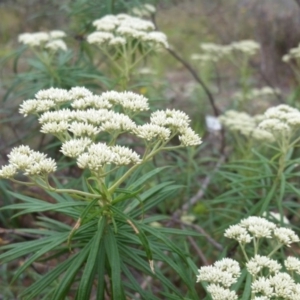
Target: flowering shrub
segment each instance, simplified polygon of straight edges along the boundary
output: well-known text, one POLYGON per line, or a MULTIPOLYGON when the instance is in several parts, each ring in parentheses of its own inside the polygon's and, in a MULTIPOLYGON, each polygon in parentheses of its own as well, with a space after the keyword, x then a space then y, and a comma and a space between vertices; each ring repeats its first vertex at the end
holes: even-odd
POLYGON ((163 32, 155 31, 155 25, 150 21, 135 17, 130 16, 126 14, 121 14, 117 15, 108 15, 100 19, 94 21, 93 24, 97 30, 87 36, 88 43, 97 45, 103 53, 107 56, 112 64, 124 78, 123 89, 125 88, 130 78, 130 74, 137 65, 143 59, 150 54, 156 51, 169 47, 166 36, 163 32))
MULTIPOLYGON (((45 286, 53 285, 54 299, 60 299, 69 293, 71 287, 79 280, 77 295, 79 299, 88 299, 93 287, 92 283, 95 279, 102 288, 97 291, 98 299, 103 299, 104 291, 113 299, 125 299, 125 295, 130 294, 130 290, 136 290, 136 281, 129 272, 129 266, 165 281, 164 276, 160 271, 155 276, 154 269, 153 255, 164 261, 167 257, 163 258, 164 247, 152 244, 154 235, 160 240, 167 240, 146 221, 140 221, 139 217, 156 203, 154 194, 166 188, 172 190, 168 183, 160 185, 148 191, 148 196, 142 193, 142 184, 160 170, 158 169, 148 173, 138 179, 134 173, 161 151, 169 151, 177 148, 200 145, 201 138, 190 128, 190 119, 185 113, 177 110, 154 111, 150 115, 150 122, 143 124, 136 124, 133 118, 140 113, 149 109, 148 100, 143 96, 130 92, 107 91, 98 96, 83 87, 75 87, 70 90, 54 88, 39 91, 33 99, 24 101, 19 111, 26 116, 32 114, 38 116, 42 133, 55 135, 62 144, 60 150, 64 156, 76 159, 77 166, 87 171, 82 174, 83 189, 63 188, 58 179, 51 174, 64 166, 45 154, 31 149, 24 145, 13 148, 9 156, 9 164, 1 168, 0 177, 28 186, 37 186, 50 193, 58 203, 51 205, 35 198, 16 196, 26 203, 13 205, 4 209, 22 209, 21 214, 32 211, 56 210, 77 220, 73 228, 57 221, 57 230, 50 227, 51 221, 43 225, 44 229, 36 230, 36 234, 43 236, 40 240, 9 245, 2 248, 7 250, 0 258, 4 263, 28 253, 37 252, 21 266, 15 277, 20 275, 28 266, 46 253, 55 252, 62 248, 62 253, 68 254, 69 249, 77 249, 63 264, 56 267, 26 290, 23 294, 28 300, 36 297, 45 286), (128 140, 130 134, 134 140, 141 139, 144 144, 144 153, 139 153, 129 147, 121 144, 121 137, 126 136, 128 140), (122 271, 130 280, 129 289, 124 287, 121 278, 122 271), (57 287, 53 284, 54 280, 65 272, 65 280, 57 287), (167 145, 176 135, 179 140, 179 145, 167 145), (112 279, 109 286, 105 283, 105 273, 112 279), (136 209, 139 203, 144 203, 148 208, 136 209), (149 270, 145 267, 144 260, 146 256, 149 263, 149 270), (132 260, 132 252, 136 252, 138 261, 132 260), (145 252, 137 250, 139 245, 143 245, 145 252), (138 239, 130 233, 131 229, 137 235, 138 239), (70 195, 64 198, 58 196, 58 194, 70 195), (107 260, 105 264, 100 263, 103 259, 107 260), (82 278, 78 277, 84 269, 82 278), (148 238, 147 233, 153 235, 148 238), (67 280, 68 275, 73 277, 67 280), (94 268, 97 261, 98 267, 94 268), (52 277, 54 273, 58 276, 52 277)), ((170 252, 177 248, 171 242, 167 242, 170 252)), ((149 292, 138 289, 140 294, 149 297, 149 292)), ((191 295, 196 295, 193 287, 189 282, 191 295)), ((176 288, 171 285, 172 292, 179 293, 176 288)))
MULTIPOLYGON (((130 92, 118 92, 112 91, 106 92, 99 96, 95 95, 84 87, 74 87, 69 91, 62 89, 55 88, 39 91, 36 95, 36 99, 24 101, 19 111, 24 115, 33 114, 38 116, 41 127, 41 132, 54 135, 62 142, 61 151, 65 156, 77 159, 77 165, 83 169, 89 169, 93 176, 97 178, 103 178, 123 165, 133 165, 130 170, 111 187, 111 191, 115 190, 128 176, 136 167, 148 161, 160 151, 174 149, 180 147, 193 146, 201 144, 201 139, 189 126, 190 121, 188 116, 183 112, 175 110, 157 111, 150 114, 150 122, 143 125, 137 125, 131 118, 140 112, 149 109, 148 100, 143 96, 130 92), (140 155, 128 147, 115 144, 120 135, 128 133, 144 140, 145 152, 140 155), (179 146, 166 146, 177 134, 180 142, 179 146), (99 142, 99 136, 107 134, 109 138, 107 143, 99 142), (70 104, 72 109, 62 108, 66 104, 70 104), (115 166, 111 171, 107 169, 109 165, 115 166), (115 112, 116 107, 123 112, 115 112)), ((3 166, 0 172, 0 176, 4 178, 12 178, 22 171, 25 175, 32 176, 33 181, 44 188, 49 187, 47 176, 56 170, 56 163, 44 154, 31 150, 26 146, 21 146, 13 149, 9 156, 9 165, 3 166)), ((104 187, 99 186, 101 192, 104 187)))
POLYGON ((62 38, 66 37, 66 33, 60 30, 54 30, 49 32, 45 32, 27 33, 20 34, 18 39, 20 43, 24 43, 23 44, 33 48, 37 47, 40 48, 48 50, 56 51, 61 50, 66 51, 67 47, 65 43, 62 39, 62 38))
POLYGON ((257 139, 269 143, 276 142, 281 152, 286 153, 289 149, 297 144, 299 140, 298 133, 299 135, 300 121, 300 113, 298 109, 297 109, 284 104, 267 109, 264 115, 257 115, 253 117, 246 113, 229 110, 224 115, 219 118, 222 124, 231 131, 236 131, 249 138, 257 139))
POLYGON ((240 263, 230 258, 223 258, 222 260, 215 262, 213 266, 205 266, 200 268, 197 278, 197 282, 208 282, 209 284, 206 288, 213 300, 237 300, 239 295, 244 299, 253 299, 257 300, 268 299, 299 299, 300 295, 300 285, 296 279, 296 274, 300 275, 300 259, 290 256, 284 260, 285 271, 281 271, 283 267, 278 261, 271 258, 278 250, 284 246, 290 247, 291 243, 298 243, 300 240, 293 230, 283 227, 278 227, 273 223, 263 218, 253 216, 242 220, 239 224, 230 226, 225 232, 224 236, 237 241, 242 251, 245 262, 245 272, 241 270, 240 263), (247 253, 250 243, 252 243, 254 251, 253 251, 251 259, 247 253), (267 241, 272 250, 268 253, 258 254, 269 248, 264 245, 267 241), (243 288, 238 288, 246 278, 243 288), (235 285, 239 280, 239 286, 235 285))

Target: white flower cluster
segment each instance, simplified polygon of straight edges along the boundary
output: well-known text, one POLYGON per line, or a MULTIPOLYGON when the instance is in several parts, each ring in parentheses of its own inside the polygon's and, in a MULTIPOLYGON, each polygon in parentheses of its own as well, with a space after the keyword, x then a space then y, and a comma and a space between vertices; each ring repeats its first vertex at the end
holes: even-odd
POLYGON ((201 144, 201 138, 189 127, 190 119, 185 113, 177 110, 155 111, 150 116, 150 122, 143 125, 138 125, 130 118, 138 113, 149 109, 148 99, 132 92, 126 92, 106 91, 99 96, 94 94, 84 87, 75 87, 70 90, 55 88, 40 91, 35 95, 35 99, 26 100, 21 104, 20 112, 26 116, 30 114, 38 114, 42 133, 56 135, 62 142, 61 152, 66 156, 78 159, 77 163, 80 168, 87 168, 99 174, 105 165, 112 164, 118 166, 122 165, 137 164, 141 162, 140 156, 129 148, 122 146, 110 146, 97 142, 100 134, 110 135, 114 142, 121 133, 128 133, 144 140, 147 145, 151 143, 163 146, 177 134, 182 146, 192 146, 201 144), (71 108, 65 108, 67 104, 71 108))
POLYGON ((293 230, 287 228, 281 227, 278 228, 274 223, 269 221, 261 217, 251 216, 246 219, 244 219, 238 224, 230 226, 225 232, 224 236, 228 238, 235 239, 241 244, 250 243, 253 238, 259 239, 261 238, 265 238, 277 240, 278 243, 289 247, 291 243, 300 242, 299 238, 293 230))
POLYGON ((93 172, 102 171, 102 169, 105 165, 114 164, 119 166, 122 165, 137 164, 141 163, 141 159, 137 153, 126 147, 122 146, 112 146, 110 147, 105 144, 101 143, 92 143, 87 147, 87 151, 79 155, 77 159, 77 163, 80 168, 88 168, 93 172))
POLYGON ((50 88, 46 90, 41 90, 35 95, 35 99, 26 100, 22 102, 19 112, 25 116, 29 114, 35 114, 39 115, 45 111, 45 115, 42 115, 40 121, 44 123, 52 118, 53 121, 66 121, 72 118, 77 118, 80 120, 85 119, 83 115, 79 116, 80 113, 85 113, 82 111, 77 111, 76 116, 74 115, 74 111, 65 110, 61 114, 56 109, 60 107, 63 104, 70 102, 72 107, 79 110, 91 108, 91 110, 86 116, 92 118, 97 109, 98 112, 97 118, 99 114, 103 114, 107 113, 107 110, 117 105, 121 106, 125 112, 132 112, 134 113, 147 110, 149 109, 148 100, 144 96, 129 92, 120 92, 111 91, 103 93, 101 96, 95 95, 87 89, 83 87, 74 87, 69 91, 58 88, 50 88), (56 112, 54 116, 48 111, 52 109, 56 112))
POLYGON ((219 117, 219 120, 223 126, 224 126, 229 130, 233 132, 238 132, 244 136, 253 138, 256 140, 267 142, 273 142, 275 139, 272 133, 268 131, 258 127, 258 124, 265 118, 264 115, 259 115, 251 116, 244 112, 240 112, 233 110, 227 110, 223 115, 219 117))
POLYGON ((43 48, 51 50, 55 52, 59 50, 66 51, 67 51, 67 46, 63 40, 61 39, 66 36, 65 32, 58 30, 52 30, 54 31, 47 32, 25 33, 19 35, 18 40, 19 42, 29 46, 32 47, 43 47, 43 48))
POLYGON ((193 54, 191 57, 192 60, 198 60, 202 62, 216 62, 223 58, 230 56, 228 55, 233 55, 237 52, 243 53, 245 55, 249 56, 253 55, 260 49, 260 45, 256 42, 251 40, 241 40, 243 41, 236 42, 226 45, 221 45, 213 43, 204 43, 200 44, 200 47, 203 53, 199 54, 193 54))
POLYGON ((279 89, 273 89, 269 87, 265 87, 258 89, 254 89, 250 90, 245 96, 243 93, 238 92, 233 95, 233 98, 237 99, 238 101, 247 100, 255 100, 259 98, 264 98, 271 97, 275 95, 279 95, 281 93, 279 89))
POLYGON ((284 262, 284 264, 287 270, 291 272, 294 272, 300 275, 300 261, 299 259, 295 257, 289 256, 284 262))
POLYGON ((233 300, 238 299, 237 294, 233 291, 230 290, 230 288, 233 284, 237 282, 237 280, 240 275, 240 268, 238 262, 235 261, 229 258, 223 258, 222 260, 218 261, 212 266, 204 266, 199 269, 199 274, 197 277, 197 282, 201 281, 205 281, 210 283, 207 288, 208 291, 211 295, 213 300, 233 300))
MULTIPOLYGON (((252 299, 262 300, 265 299, 284 299, 293 300, 300 299, 300 284, 295 282, 292 276, 285 272, 281 272, 282 266, 279 262, 267 256, 256 255, 246 262, 246 269, 252 277, 251 291, 252 299)), ((263 218, 252 216, 242 220, 239 224, 230 226, 225 232, 224 236, 236 240, 243 246, 247 243, 250 243, 252 239, 266 238, 276 240, 279 246, 285 245, 289 247, 291 243, 299 242, 299 237, 291 229, 280 227, 279 228, 273 223, 263 218)), ((207 290, 210 293, 213 300, 230 299, 238 299, 235 291, 230 290, 231 285, 237 282, 241 273, 238 262, 229 258, 225 258, 216 262, 211 266, 200 267, 196 282, 205 281, 209 283, 207 290)), ((289 256, 284 262, 285 267, 288 272, 300 274, 300 261, 298 258, 289 256)))
POLYGON ((97 31, 92 33, 87 37, 87 41, 91 44, 95 44, 102 47, 110 47, 121 46, 132 42, 136 43, 137 41, 146 46, 151 46, 155 48, 168 48, 167 36, 163 33, 158 31, 154 31, 155 27, 153 23, 149 21, 141 19, 137 17, 133 17, 125 14, 120 14, 118 15, 107 15, 100 19, 94 21, 93 24, 96 27, 97 31))
POLYGON ((166 111, 157 111, 152 113, 150 117, 151 124, 157 125, 161 127, 166 127, 174 134, 179 134, 179 139, 182 145, 187 146, 193 146, 201 144, 201 139, 189 126, 190 120, 188 116, 182 111, 174 110, 167 109, 166 111))
POLYGON ((261 276, 254 280, 251 285, 251 289, 253 294, 259 294, 253 299, 277 299, 296 300, 300 299, 300 284, 295 282, 295 281, 288 273, 282 272, 278 272, 273 275, 265 276, 261 276))
POLYGON ((135 7, 131 10, 132 14, 136 16, 141 18, 144 17, 149 17, 156 12, 156 8, 152 5, 150 4, 146 4, 135 7))
POLYGON ((247 269, 250 274, 254 277, 255 277, 261 273, 263 269, 267 269, 269 273, 275 274, 279 272, 282 267, 276 260, 271 259, 266 256, 256 255, 250 259, 246 264, 247 269))
POLYGON ((265 117, 263 121, 258 125, 258 128, 269 132, 273 135, 275 139, 283 136, 288 137, 296 130, 300 128, 300 111, 297 109, 284 104, 269 108, 265 113, 265 117))
POLYGON ((264 115, 257 115, 252 117, 246 113, 229 110, 219 118, 220 122, 231 131, 236 131, 247 137, 251 137, 258 140, 266 142, 273 142, 277 140, 279 141, 283 138, 289 139, 300 127, 300 111, 287 105, 283 104, 267 109, 264 115))
POLYGON ((230 46, 233 51, 238 51, 243 53, 246 55, 250 56, 256 54, 256 53, 260 48, 260 44, 252 40, 242 40, 240 41, 231 43, 230 46))
POLYGON ((282 61, 287 63, 294 59, 296 59, 296 60, 300 58, 300 44, 295 48, 293 48, 289 50, 288 54, 286 54, 282 57, 282 61))
POLYGON ((223 58, 230 54, 232 49, 231 49, 230 45, 220 45, 213 43, 203 43, 199 45, 202 51, 202 54, 192 54, 191 59, 193 60, 197 60, 203 62, 208 62, 213 61, 211 62, 216 62, 222 58, 223 58))
POLYGON ((22 145, 18 147, 13 148, 9 155, 8 154, 9 160, 9 164, 4 166, 0 170, 0 178, 12 178, 17 175, 20 170, 24 174, 30 176, 35 176, 46 175, 55 171, 57 167, 55 162, 53 159, 49 158, 44 154, 40 152, 32 150, 27 146, 22 145))

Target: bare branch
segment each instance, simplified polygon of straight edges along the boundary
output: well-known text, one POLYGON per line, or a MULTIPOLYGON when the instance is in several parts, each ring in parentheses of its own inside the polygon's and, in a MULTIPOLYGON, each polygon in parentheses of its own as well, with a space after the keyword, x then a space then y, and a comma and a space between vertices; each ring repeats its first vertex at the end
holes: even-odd
POLYGON ((170 48, 168 48, 167 51, 177 60, 182 63, 185 67, 191 74, 194 78, 201 86, 205 92, 209 100, 211 106, 216 117, 219 116, 220 113, 218 108, 215 103, 215 100, 212 94, 209 89, 204 82, 197 73, 190 65, 190 64, 185 61, 182 57, 180 57, 178 53, 170 48))
POLYGON ((189 236, 188 239, 190 243, 193 247, 202 261, 204 263, 201 265, 205 265, 205 266, 209 265, 209 264, 205 256, 192 237, 189 236))

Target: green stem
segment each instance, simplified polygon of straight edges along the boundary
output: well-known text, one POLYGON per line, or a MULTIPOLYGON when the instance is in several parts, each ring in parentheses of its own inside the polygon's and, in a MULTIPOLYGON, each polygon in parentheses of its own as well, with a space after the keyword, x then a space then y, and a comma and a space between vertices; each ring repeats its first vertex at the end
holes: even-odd
POLYGON ((244 245, 240 244, 241 249, 244 256, 247 262, 249 261, 249 259, 245 251, 244 245))
POLYGON ((257 255, 258 252, 258 248, 259 240, 256 240, 255 236, 253 239, 254 250, 254 254, 257 255))
POLYGON ((102 198, 102 196, 101 195, 97 195, 81 191, 72 189, 59 189, 51 187, 53 188, 49 189, 51 191, 59 193, 63 193, 76 194, 84 196, 88 198, 102 198))
POLYGON ((25 182, 14 179, 15 178, 10 178, 10 180, 16 183, 28 186, 35 186, 35 183, 31 182, 25 182))
POLYGON ((135 60, 135 62, 130 66, 130 70, 132 69, 143 59, 152 51, 151 47, 148 51, 139 58, 135 60))
MULTIPOLYGON (((154 147, 150 153, 146 156, 143 159, 142 164, 148 161, 159 152, 163 150, 171 150, 182 147, 183 146, 166 147, 164 148, 163 146, 168 143, 169 140, 162 145, 158 147, 159 143, 156 145, 154 147)), ((116 182, 108 189, 109 194, 112 194, 119 185, 123 182, 131 175, 133 171, 137 169, 141 164, 137 164, 132 167, 116 182)))
POLYGON ((49 73, 52 76, 53 80, 54 78, 57 82, 59 86, 61 82, 61 80, 54 68, 51 66, 53 66, 53 62, 52 57, 47 54, 48 59, 42 55, 37 50, 36 52, 34 48, 32 48, 32 50, 37 57, 46 67, 49 73))
POLYGON ((272 250, 269 254, 268 257, 270 257, 278 250, 284 245, 280 244, 272 250))
POLYGON ((128 176, 132 174, 134 170, 135 171, 140 165, 141 164, 137 164, 133 166, 127 171, 127 172, 108 189, 108 193, 111 195, 113 194, 116 188, 118 188, 118 186, 128 178, 128 176))

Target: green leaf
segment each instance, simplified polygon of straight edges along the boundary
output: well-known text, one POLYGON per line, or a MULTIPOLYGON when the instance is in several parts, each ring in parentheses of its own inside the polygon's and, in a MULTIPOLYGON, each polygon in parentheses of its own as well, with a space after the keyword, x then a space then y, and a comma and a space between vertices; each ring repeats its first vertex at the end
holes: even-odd
POLYGON ((105 243, 104 241, 106 253, 110 267, 110 273, 112 289, 112 299, 121 299, 119 300, 125 299, 123 289, 122 283, 121 276, 120 257, 117 243, 113 230, 109 227, 107 233, 105 236, 105 243))
POLYGON ((244 291, 242 297, 242 299, 250 299, 251 295, 251 288, 252 276, 247 272, 246 278, 246 282, 244 287, 244 291))
POLYGON ((17 271, 14 275, 12 281, 13 282, 23 273, 25 269, 40 257, 45 254, 50 252, 52 250, 66 241, 68 234, 66 233, 62 233, 64 234, 58 234, 48 239, 48 244, 47 244, 43 247, 39 249, 36 249, 35 254, 30 257, 32 258, 29 259, 24 263, 22 265, 17 271))
POLYGON ((30 253, 35 252, 53 242, 58 239, 60 240, 64 240, 67 235, 68 237, 68 233, 61 233, 61 234, 49 237, 41 238, 37 240, 24 242, 17 243, 10 245, 5 245, 1 247, 1 250, 9 249, 12 248, 12 249, 0 255, 0 259, 2 263, 8 262, 16 259, 22 256, 26 256, 30 253))
POLYGON ((163 170, 167 168, 168 167, 159 167, 161 168, 156 168, 153 170, 149 172, 141 177, 128 187, 126 187, 130 190, 134 190, 139 189, 137 188, 141 186, 146 182, 148 182, 150 178, 156 175, 162 171, 163 170))
POLYGON ((53 204, 42 201, 41 200, 39 205, 35 205, 31 203, 27 203, 13 204, 3 208, 1 209, 3 209, 23 210, 18 213, 14 214, 13 218, 17 217, 21 215, 28 214, 36 212, 55 211, 68 215, 72 216, 76 215, 73 208, 75 207, 82 206, 86 206, 86 203, 83 202, 79 203, 80 202, 74 203, 61 203, 53 204))
MULTIPOLYGON (((104 281, 105 275, 105 266, 106 262, 105 249, 104 241, 103 238, 100 242, 100 244, 96 262, 97 270, 98 274, 97 291, 97 299, 102 299, 104 298, 105 286, 105 279, 104 281)), ((77 299, 80 300, 82 299, 77 299)))
POLYGON ((146 300, 160 300, 160 298, 157 298, 153 293, 149 293, 142 288, 139 281, 133 276, 131 271, 129 270, 125 264, 122 264, 121 266, 123 271, 126 276, 126 278, 130 280, 132 286, 130 286, 131 289, 137 293, 138 293, 139 296, 146 300))
POLYGON ((111 207, 111 210, 115 212, 116 214, 115 218, 119 217, 120 218, 124 221, 122 222, 129 224, 130 227, 135 233, 138 237, 145 250, 147 255, 148 261, 152 261, 152 255, 151 248, 150 248, 148 240, 140 226, 132 219, 127 215, 122 213, 122 212, 115 207, 111 207))
MULTIPOLYGON (((145 260, 145 258, 141 255, 145 255, 144 254, 143 250, 142 252, 137 249, 130 247, 128 247, 124 245, 120 251, 121 251, 122 255, 122 261, 127 264, 130 265, 137 270, 139 270, 148 275, 154 278, 157 278, 162 284, 165 290, 166 289, 168 288, 174 292, 174 293, 179 294, 181 293, 173 284, 161 271, 160 269, 155 269, 155 274, 152 273, 149 267, 149 265, 145 260)), ((161 250, 160 248, 156 247, 153 251, 156 257, 158 252, 160 252, 162 256, 166 256, 165 249, 161 250)))
MULTIPOLYGON (((101 241, 105 227, 107 222, 105 217, 102 217, 99 221, 97 231, 95 236, 94 236, 90 251, 80 283, 78 290, 77 299, 89 299, 96 268, 95 262, 97 261, 97 256, 99 253, 101 241)), ((104 278, 101 279, 104 280, 104 278)))
POLYGON ((73 264, 69 266, 65 273, 65 276, 61 279, 59 284, 52 297, 53 300, 58 300, 65 299, 70 288, 70 287, 74 281, 76 274, 77 274, 84 263, 86 259, 86 258, 91 250, 92 243, 91 239, 84 247, 84 248, 80 249, 78 253, 77 252, 77 257, 73 264))
MULTIPOLYGON (((171 184, 173 182, 163 182, 149 189, 140 195, 139 200, 135 199, 131 201, 124 211, 125 213, 129 213, 134 210, 135 210, 138 205, 140 205, 140 200, 142 203, 151 198, 157 193, 165 188, 171 184)), ((173 186, 174 189, 178 187, 177 186, 173 186)), ((145 211, 147 211, 146 208, 145 211)))
MULTIPOLYGON (((33 299, 37 296, 39 296, 42 291, 49 287, 49 285, 53 283, 57 279, 59 283, 59 277, 66 269, 70 267, 77 258, 78 253, 72 257, 58 264, 53 270, 49 271, 46 275, 42 276, 42 278, 35 282, 23 292, 22 292, 20 296, 26 296, 24 300, 29 300, 33 299)), ((53 295, 53 290, 52 293, 53 295)))

